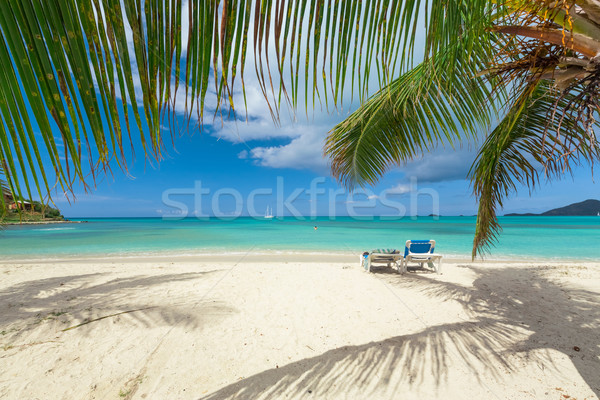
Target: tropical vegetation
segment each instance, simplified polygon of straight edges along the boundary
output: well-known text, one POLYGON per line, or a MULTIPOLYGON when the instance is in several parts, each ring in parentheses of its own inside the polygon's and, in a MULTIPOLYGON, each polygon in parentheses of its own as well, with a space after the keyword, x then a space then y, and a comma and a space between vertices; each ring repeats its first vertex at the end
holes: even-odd
POLYGON ((64 217, 58 209, 49 206, 38 201, 28 201, 26 202, 32 205, 23 210, 18 208, 6 210, 5 214, 0 216, 0 222, 5 223, 39 222, 58 221, 65 221, 64 217))
POLYGON ((304 100, 306 110, 324 104, 329 111, 356 94, 361 106, 328 134, 325 152, 331 159, 333 175, 349 187, 373 184, 391 167, 400 166, 440 145, 456 146, 466 142, 481 144, 470 174, 479 207, 473 255, 492 244, 500 228, 495 213, 520 182, 532 188, 542 179, 561 177, 576 163, 595 164, 600 153, 595 133, 600 77, 600 0, 408 0, 400 1, 248 0, 196 1, 168 0, 17 0, 0 2, 0 164, 4 169, 7 186, 18 197, 46 196, 54 191, 69 193, 75 184, 92 185, 97 174, 109 171, 115 164, 126 172, 134 135, 138 135, 145 155, 159 161, 166 146, 160 125, 169 125, 177 133, 176 105, 184 103, 184 118, 202 121, 213 116, 241 119, 236 107, 246 103, 245 78, 250 73, 255 77, 276 124, 282 108, 296 110, 304 100), (370 98, 369 80, 376 75, 379 90, 370 98))

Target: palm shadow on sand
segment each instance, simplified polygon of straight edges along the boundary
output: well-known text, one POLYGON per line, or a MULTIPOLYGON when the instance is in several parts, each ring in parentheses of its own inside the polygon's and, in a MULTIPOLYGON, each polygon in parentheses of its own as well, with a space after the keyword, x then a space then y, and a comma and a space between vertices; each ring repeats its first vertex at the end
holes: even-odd
POLYGON ((458 358, 479 382, 484 375, 501 381, 506 373, 519 369, 520 365, 515 355, 526 356, 530 362, 537 362, 540 368, 555 368, 549 355, 549 350, 556 350, 569 356, 578 372, 596 396, 600 395, 600 343, 598 339, 600 324, 600 297, 597 293, 575 288, 566 288, 564 284, 553 282, 546 273, 555 267, 494 269, 468 266, 477 276, 472 287, 467 288, 456 284, 431 279, 427 274, 411 274, 401 275, 386 273, 377 275, 401 297, 404 289, 416 289, 428 296, 442 301, 453 300, 460 303, 470 317, 470 321, 429 327, 415 334, 398 336, 357 346, 342 347, 274 369, 267 370, 229 385, 207 396, 202 400, 231 399, 258 399, 303 397, 310 393, 317 398, 351 398, 349 390, 360 388, 360 398, 366 398, 375 392, 401 393, 402 389, 418 386, 424 374, 430 374, 438 387, 448 379, 450 361, 458 358))
MULTIPOLYGON (((6 344, 12 344, 28 332, 45 323, 60 322, 66 328, 103 316, 120 314, 126 323, 143 327, 180 325, 195 328, 204 322, 206 316, 226 315, 237 311, 223 302, 210 301, 195 303, 195 297, 190 298, 177 294, 177 285, 183 282, 192 282, 197 279, 201 279, 217 271, 204 271, 206 272, 178 273, 147 276, 141 275, 107 280, 101 283, 89 284, 90 281, 103 279, 105 274, 99 273, 56 277, 26 281, 0 290, 0 339, 6 344), (167 304, 158 303, 152 296, 152 290, 166 290, 171 288, 174 293, 167 304)), ((91 324, 81 329, 84 334, 90 333, 96 328, 91 324)))

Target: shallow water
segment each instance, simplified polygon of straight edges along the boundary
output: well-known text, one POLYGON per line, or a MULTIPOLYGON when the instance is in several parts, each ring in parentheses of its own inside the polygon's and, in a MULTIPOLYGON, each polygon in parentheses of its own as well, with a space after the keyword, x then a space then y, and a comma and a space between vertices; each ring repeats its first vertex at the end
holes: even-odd
MULTIPOLYGON (((469 257, 475 228, 475 217, 424 217, 395 219, 361 219, 319 217, 315 219, 300 220, 292 218, 266 220, 250 218, 200 220, 193 218, 181 220, 164 220, 160 218, 111 219, 88 219, 89 223, 74 224, 10 226, 0 233, 0 258, 5 259, 46 259, 50 258, 129 255, 220 253, 255 251, 357 252, 380 248, 403 248, 406 239, 435 239, 437 243, 436 251, 450 256, 469 257)), ((600 217, 500 217, 503 231, 498 242, 491 252, 491 259, 561 259, 600 260, 600 217)))

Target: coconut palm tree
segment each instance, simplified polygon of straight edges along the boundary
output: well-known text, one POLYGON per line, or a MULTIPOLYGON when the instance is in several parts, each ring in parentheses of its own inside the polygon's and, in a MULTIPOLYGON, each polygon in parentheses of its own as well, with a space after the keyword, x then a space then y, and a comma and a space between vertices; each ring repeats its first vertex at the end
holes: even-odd
POLYGON ((486 137, 471 171, 474 191, 480 202, 474 251, 488 247, 499 230, 495 212, 518 181, 533 187, 542 176, 559 177, 576 162, 598 160, 598 144, 593 129, 597 107, 596 55, 600 49, 600 0, 547 1, 543 0, 407 0, 403 1, 245 0, 9 0, 0 2, 0 156, 9 188, 16 196, 45 198, 55 190, 68 193, 76 183, 93 184, 96 176, 117 165, 126 172, 136 135, 146 156, 159 161, 165 150, 164 125, 177 132, 177 112, 202 124, 207 117, 239 118, 236 107, 246 102, 246 77, 253 74, 276 124, 281 108, 297 109, 301 99, 312 106, 338 107, 350 95, 356 94, 363 105, 330 133, 325 151, 332 160, 332 173, 349 187, 374 183, 390 167, 403 164, 442 143, 455 144, 486 137), (380 90, 369 99, 369 80, 376 75, 380 90))

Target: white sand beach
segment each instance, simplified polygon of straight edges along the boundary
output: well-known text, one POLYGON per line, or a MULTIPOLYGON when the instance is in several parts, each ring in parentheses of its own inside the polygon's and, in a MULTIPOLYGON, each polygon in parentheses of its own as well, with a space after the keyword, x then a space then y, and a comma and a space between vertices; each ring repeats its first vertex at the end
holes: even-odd
POLYGON ((461 399, 595 399, 600 393, 600 265, 589 263, 465 262, 446 259, 442 275, 417 270, 402 275, 385 268, 364 273, 355 256, 317 258, 297 255, 237 256, 217 258, 79 260, 30 264, 0 263, 0 398, 5 399, 461 399))

